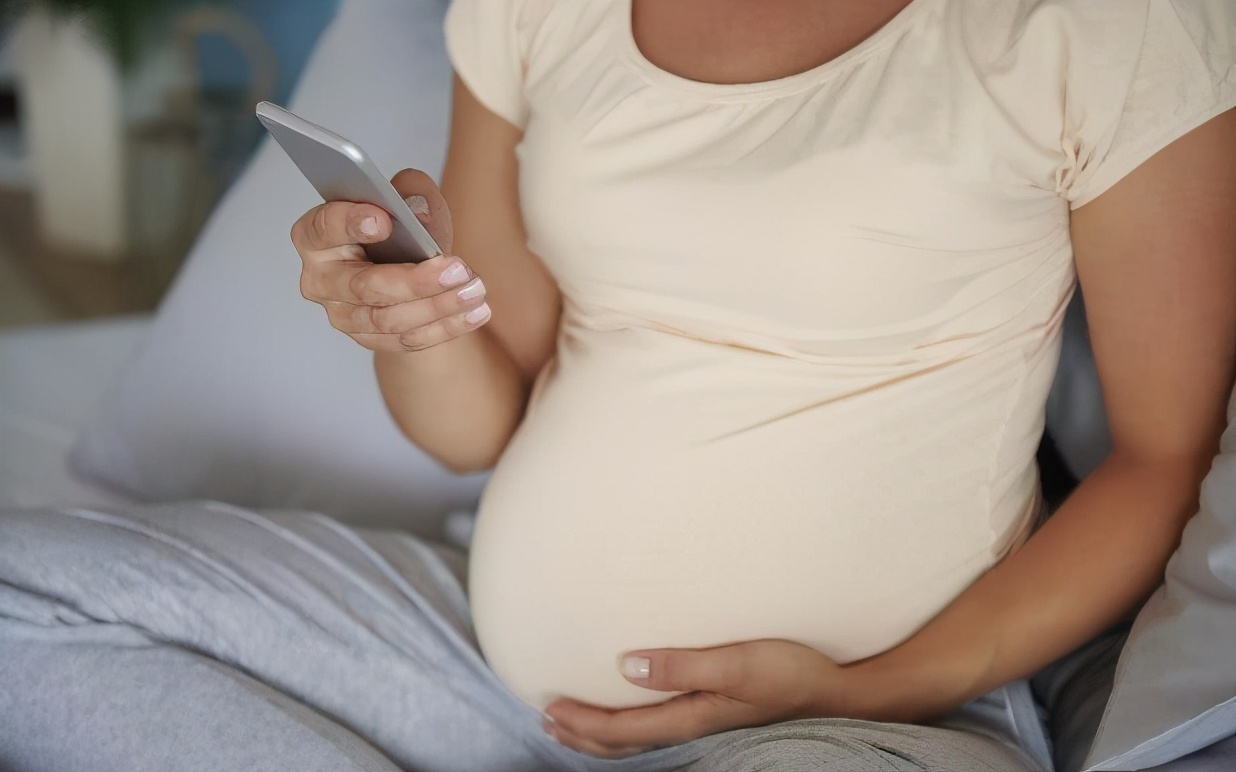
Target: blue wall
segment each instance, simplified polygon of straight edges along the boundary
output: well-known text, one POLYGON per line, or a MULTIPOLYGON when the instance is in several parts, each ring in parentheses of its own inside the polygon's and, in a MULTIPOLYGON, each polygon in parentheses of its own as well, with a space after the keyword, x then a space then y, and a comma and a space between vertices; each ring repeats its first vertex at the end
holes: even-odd
MULTIPOLYGON (((284 105, 316 41, 335 14, 339 0, 233 0, 227 4, 250 17, 263 32, 276 53, 280 68, 280 79, 274 100, 284 105)), ((239 54, 229 43, 221 39, 203 39, 200 48, 203 81, 206 86, 228 86, 244 84, 248 78, 245 65, 239 54)))

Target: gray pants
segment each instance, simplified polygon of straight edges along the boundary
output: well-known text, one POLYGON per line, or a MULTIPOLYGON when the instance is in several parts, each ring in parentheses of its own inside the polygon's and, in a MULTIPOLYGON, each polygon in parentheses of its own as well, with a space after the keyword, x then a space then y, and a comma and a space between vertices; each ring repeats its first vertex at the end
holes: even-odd
POLYGON ((657 771, 1050 770, 1048 747, 1026 683, 1011 683, 930 727, 843 720, 807 720, 729 732, 619 760, 600 760, 557 745, 541 731, 541 715, 513 696, 485 665, 474 640, 463 583, 464 555, 400 533, 352 529, 325 517, 304 513, 257 513, 213 503, 195 502, 125 511, 33 510, 0 512, 0 768, 8 772, 317 771, 530 772, 534 770, 657 771))

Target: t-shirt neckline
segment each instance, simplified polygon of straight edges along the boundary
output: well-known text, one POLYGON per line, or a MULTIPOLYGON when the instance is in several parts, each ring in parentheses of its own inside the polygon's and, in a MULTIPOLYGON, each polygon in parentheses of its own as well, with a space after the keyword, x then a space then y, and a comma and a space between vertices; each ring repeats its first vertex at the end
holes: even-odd
POLYGON ((728 100, 749 97, 766 98, 803 89, 826 80, 862 60, 897 36, 931 0, 913 0, 886 23, 858 44, 830 60, 805 71, 777 79, 749 83, 727 84, 698 81, 683 77, 662 69, 646 58, 635 40, 633 25, 633 0, 619 0, 617 6, 622 18, 620 27, 625 56, 641 75, 655 84, 708 98, 728 100))

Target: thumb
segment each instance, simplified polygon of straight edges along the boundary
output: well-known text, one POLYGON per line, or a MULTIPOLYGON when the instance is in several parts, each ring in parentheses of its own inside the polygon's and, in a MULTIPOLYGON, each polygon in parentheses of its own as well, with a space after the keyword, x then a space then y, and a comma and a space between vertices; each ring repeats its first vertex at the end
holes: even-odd
POLYGON ((423 221, 431 220, 429 204, 426 198, 420 195, 412 195, 403 199, 414 214, 423 221))
POLYGON ((621 657, 620 668, 622 675, 634 684, 653 690, 682 692, 705 691, 731 696, 741 688, 744 673, 748 670, 743 648, 739 646, 725 646, 709 649, 668 649, 633 651, 621 657))

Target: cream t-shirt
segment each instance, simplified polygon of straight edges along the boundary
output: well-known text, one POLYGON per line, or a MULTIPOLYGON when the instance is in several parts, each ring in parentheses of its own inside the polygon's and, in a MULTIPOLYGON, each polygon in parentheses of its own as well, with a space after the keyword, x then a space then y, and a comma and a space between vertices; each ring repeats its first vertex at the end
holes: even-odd
POLYGON ((565 299, 556 356, 539 378, 527 414, 485 490, 472 552, 470 592, 477 633, 487 661, 516 693, 539 707, 561 694, 612 707, 664 700, 620 678, 619 654, 641 647, 700 647, 761 638, 794 639, 845 663, 886 650, 914 633, 1026 536, 1040 505, 1035 455, 1057 356, 1062 315, 1075 285, 1068 217, 1178 136, 1236 104, 1236 3, 1227 0, 917 0, 857 48, 811 71, 769 82, 723 86, 690 81, 658 69, 642 56, 630 32, 630 0, 455 0, 446 23, 448 48, 460 76, 484 105, 525 132, 518 147, 521 203, 531 245, 560 284, 565 299))

